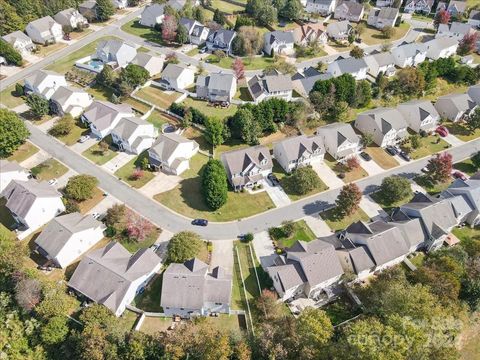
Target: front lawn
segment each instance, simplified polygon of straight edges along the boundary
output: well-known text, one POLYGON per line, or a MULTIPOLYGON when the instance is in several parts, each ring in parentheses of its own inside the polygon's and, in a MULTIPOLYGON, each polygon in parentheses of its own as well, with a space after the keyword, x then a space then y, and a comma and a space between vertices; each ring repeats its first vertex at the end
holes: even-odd
POLYGON ((406 23, 401 23, 399 27, 394 27, 395 32, 393 36, 387 39, 383 35, 380 30, 370 26, 366 26, 364 31, 361 36, 361 38, 365 44, 370 45, 381 44, 385 42, 392 42, 401 38, 405 36, 411 25, 405 22, 406 23))
POLYGON ((474 164, 473 163, 471 159, 468 159, 461 162, 453 164, 453 168, 462 172, 470 176, 474 175, 478 170, 474 164))
POLYGON ((135 188, 141 188, 147 183, 154 178, 155 174, 150 171, 143 171, 143 176, 137 179, 135 179, 132 177, 135 170, 141 167, 142 163, 142 159, 148 157, 147 150, 142 153, 134 158, 125 165, 116 171, 115 174, 117 177, 126 182, 131 186, 135 188))
POLYGON ((143 293, 136 296, 134 301, 134 305, 138 308, 145 311, 150 312, 162 312, 163 310, 160 305, 163 276, 163 272, 162 274, 156 274, 152 280, 149 283, 143 293))
MULTIPOLYGON (((103 152, 99 145, 99 141, 92 146, 83 152, 82 155, 93 162, 98 165, 102 165, 106 163, 111 160, 118 155, 118 152, 114 151, 114 149, 110 147, 107 151, 103 152)), ((111 137, 109 136, 103 140, 111 144, 111 137)))
POLYGON ((302 56, 297 56, 296 59, 297 62, 301 62, 310 59, 321 57, 328 55, 327 52, 320 47, 316 52, 307 54, 308 55, 302 56))
POLYGON ((392 210, 405 204, 409 202, 413 197, 413 195, 404 199, 395 201, 396 202, 390 203, 385 200, 385 199, 382 195, 382 191, 378 191, 370 194, 370 197, 377 203, 381 206, 383 210, 389 214, 390 214, 392 210))
POLYGON ((427 175, 422 175, 415 177, 414 180, 417 184, 424 188, 430 195, 436 195, 443 191, 447 189, 451 183, 451 181, 448 181, 444 183, 435 183, 431 181, 427 175))
POLYGON ((47 57, 47 56, 56 52, 68 46, 67 44, 60 42, 46 46, 38 45, 37 47, 38 51, 35 55, 42 57, 47 57))
POLYGON ((475 131, 471 132, 465 125, 465 123, 458 122, 456 123, 451 122, 447 122, 443 125, 446 126, 450 133, 455 136, 461 140, 466 142, 477 138, 480 137, 480 129, 476 129, 475 131))
POLYGON ((68 146, 71 146, 77 142, 80 138, 80 137, 89 133, 90 133, 90 129, 85 127, 80 120, 77 120, 74 126, 68 135, 56 137, 59 140, 68 146))
POLYGON ((237 110, 237 105, 231 104, 226 108, 211 106, 207 101, 196 99, 190 98, 192 97, 188 97, 181 103, 186 106, 195 108, 200 111, 204 114, 208 116, 217 118, 222 119, 229 117, 235 114, 237 110))
POLYGON ((153 28, 141 25, 138 19, 135 19, 125 24, 121 28, 122 30, 133 35, 138 36, 150 42, 159 44, 163 46, 174 47, 179 47, 179 45, 174 43, 167 43, 162 40, 161 33, 153 28))
MULTIPOLYGON (((274 59, 270 57, 256 56, 251 59, 249 58, 242 58, 243 62, 245 66, 245 70, 257 70, 264 69, 274 63, 274 59)), ((208 62, 223 68, 231 69, 234 59, 230 57, 225 57, 218 60, 217 56, 212 54, 206 58, 206 62, 208 62)))
POLYGON ((284 227, 274 228, 280 231, 270 230, 270 236, 277 242, 277 246, 281 248, 288 248, 292 246, 297 241, 303 241, 308 242, 316 239, 316 237, 312 230, 309 228, 305 220, 299 220, 301 221, 294 222, 293 225, 294 226, 292 234, 289 236, 285 236, 285 234, 282 234, 284 227))
POLYGON ((173 102, 178 99, 181 95, 180 93, 173 91, 164 91, 158 88, 152 86, 148 86, 141 89, 134 95, 156 105, 157 106, 164 109, 168 109, 173 102))
POLYGON ((372 146, 365 148, 364 151, 369 154, 376 163, 382 168, 386 170, 390 169, 399 165, 399 164, 394 157, 388 154, 383 148, 376 146, 372 146))
POLYGON ((355 212, 349 216, 342 218, 337 218, 335 208, 320 213, 320 215, 329 227, 334 231, 342 230, 346 228, 353 223, 359 221, 369 221, 368 215, 360 208, 355 212))
POLYGON ((78 203, 79 208, 81 213, 85 214, 93 208, 101 201, 103 200, 104 196, 104 192, 97 187, 96 187, 93 193, 93 194, 92 198, 83 201, 78 203))
POLYGON ((129 252, 133 254, 139 250, 147 248, 154 244, 160 234, 160 230, 154 227, 154 230, 142 241, 138 241, 132 240, 126 237, 119 237, 118 240, 129 252))
POLYGON ((11 161, 15 161, 19 163, 20 163, 29 158, 39 151, 39 149, 28 141, 27 141, 21 145, 12 155, 7 158, 7 160, 11 161))
POLYGON ((8 109, 12 110, 16 107, 21 105, 25 103, 24 99, 20 96, 16 96, 15 88, 15 84, 12 85, 6 88, 1 92, 0 93, 0 103, 1 103, 7 107, 8 109))
POLYGON ((342 180, 346 183, 348 183, 368 176, 368 173, 360 166, 352 170, 348 170, 344 164, 337 162, 334 158, 327 154, 324 159, 324 161, 337 175, 342 174, 346 175, 342 180))
POLYGON ((59 178, 65 174, 69 169, 56 160, 52 158, 50 158, 38 165, 31 169, 31 172, 37 180, 43 181, 47 181, 55 178, 59 178))
MULTIPOLYGON (((438 136, 429 136, 425 137, 420 137, 420 147, 416 149, 412 149, 410 153, 411 158, 415 160, 440 152, 450 147, 450 146, 446 141, 442 139, 438 136)), ((409 142, 407 140, 407 145, 409 142)))

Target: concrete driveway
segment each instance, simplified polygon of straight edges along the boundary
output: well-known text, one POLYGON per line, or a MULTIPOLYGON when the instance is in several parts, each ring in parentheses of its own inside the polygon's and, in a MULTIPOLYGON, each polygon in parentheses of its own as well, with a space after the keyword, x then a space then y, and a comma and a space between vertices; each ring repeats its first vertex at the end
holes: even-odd
POLYGON ((449 133, 446 137, 443 137, 443 141, 444 140, 448 143, 453 146, 458 146, 463 144, 464 142, 455 136, 449 133))
POLYGON ((176 187, 182 179, 180 176, 170 175, 160 172, 158 172, 155 177, 144 186, 138 190, 146 196, 152 198, 157 194, 168 191, 176 187))
POLYGON ((276 207, 279 207, 288 205, 292 202, 288 196, 280 185, 276 186, 274 186, 267 180, 265 181, 264 182, 264 188, 274 203, 276 207))
POLYGON ((97 204, 91 209, 86 213, 92 214, 95 213, 102 214, 106 213, 106 211, 114 205, 116 204, 120 204, 122 202, 118 200, 118 199, 111 195, 107 195, 109 196, 106 196, 97 204))
POLYGON ((51 157, 48 153, 40 149, 39 151, 20 163, 21 166, 27 169, 30 169, 45 161, 51 157))
POLYGON ((119 154, 108 162, 103 165, 101 167, 111 173, 115 172, 126 164, 131 160, 136 157, 136 155, 123 152, 119 152, 119 154))
POLYGON ((89 139, 83 143, 77 142, 71 146, 70 147, 72 150, 80 154, 81 154, 99 141, 97 138, 93 137, 89 137, 89 139))
POLYGON ((274 247, 272 241, 269 236, 267 231, 263 231, 258 233, 254 234, 254 239, 252 243, 255 251, 255 253, 261 264, 264 269, 274 264, 273 262, 276 256, 274 247))
POLYGON ((366 171, 369 176, 371 175, 375 175, 383 173, 385 170, 378 165, 373 159, 369 161, 366 161, 360 157, 358 157, 361 167, 366 171))
POLYGON ((321 219, 319 215, 314 215, 316 216, 311 215, 313 216, 308 216, 304 218, 307 224, 313 232, 317 237, 322 237, 327 236, 332 234, 333 232, 323 219, 321 219))
POLYGON ((57 184, 55 184, 55 188, 60 189, 66 186, 67 183, 70 177, 77 175, 78 174, 74 171, 70 169, 65 174, 58 178, 57 179, 57 184))
POLYGON ((216 242, 213 244, 213 248, 210 267, 212 269, 217 266, 220 266, 224 268, 231 274, 233 274, 233 266, 234 262, 233 257, 233 240, 224 240, 226 241, 216 242))
POLYGON ((339 188, 344 186, 344 182, 340 179, 339 179, 335 173, 329 166, 322 162, 316 162, 311 164, 313 169, 315 170, 322 181, 331 189, 339 188))
POLYGON ((360 206, 361 208, 370 218, 375 220, 388 217, 388 214, 368 195, 364 195, 361 200, 360 202, 360 206))

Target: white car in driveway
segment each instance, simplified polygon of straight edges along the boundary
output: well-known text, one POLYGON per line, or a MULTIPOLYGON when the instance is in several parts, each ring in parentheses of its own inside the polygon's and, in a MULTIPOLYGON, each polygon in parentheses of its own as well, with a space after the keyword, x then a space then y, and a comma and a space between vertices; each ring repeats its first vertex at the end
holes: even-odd
POLYGON ((54 186, 58 183, 58 180, 55 178, 54 178, 48 181, 48 183, 49 185, 54 186))

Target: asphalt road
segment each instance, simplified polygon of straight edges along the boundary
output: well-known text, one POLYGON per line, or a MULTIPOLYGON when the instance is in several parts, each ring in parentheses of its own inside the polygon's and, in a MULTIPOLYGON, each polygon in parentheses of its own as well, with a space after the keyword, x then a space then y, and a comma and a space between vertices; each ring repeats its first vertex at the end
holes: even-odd
MULTIPOLYGON (((190 219, 173 212, 152 199, 148 198, 104 170, 73 151, 52 137, 44 133, 29 122, 26 123, 31 133, 30 139, 34 144, 50 154, 54 154, 56 158, 78 173, 90 174, 98 178, 101 188, 147 218, 158 226, 174 233, 183 230, 194 230, 207 240, 220 240, 231 239, 242 233, 263 231, 273 226, 279 226, 283 220, 296 220, 308 215, 314 215, 332 206, 340 189, 333 189, 293 203, 285 207, 277 208, 247 219, 226 223, 211 223, 206 227, 191 226, 190 219)), ((412 177, 426 165, 428 158, 409 163, 381 174, 363 179, 357 182, 360 188, 366 193, 373 191, 381 182, 384 177, 396 174, 401 176, 412 177)), ((459 161, 471 156, 480 149, 480 138, 447 151, 452 154, 455 161, 459 161)))

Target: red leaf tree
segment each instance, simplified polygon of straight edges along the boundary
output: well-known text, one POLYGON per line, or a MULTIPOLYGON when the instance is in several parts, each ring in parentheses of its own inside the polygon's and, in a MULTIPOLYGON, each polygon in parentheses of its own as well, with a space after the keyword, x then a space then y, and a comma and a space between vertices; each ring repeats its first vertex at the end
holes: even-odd
POLYGON ((131 210, 127 208, 126 211, 126 231, 129 237, 130 238, 135 240, 139 242, 143 241, 151 234, 154 229, 153 225, 147 220, 131 210))
POLYGON ((238 81, 244 78, 245 76, 245 67, 243 62, 241 58, 237 57, 234 61, 232 65, 232 68, 238 81))
POLYGON ((448 153, 444 152, 445 153, 438 154, 430 159, 427 166, 431 180, 435 182, 445 182, 450 179, 453 166, 452 155, 448 153))
POLYGON ((342 218, 346 216, 350 215, 354 213, 358 210, 360 202, 362 197, 362 193, 358 186, 354 183, 350 183, 343 186, 335 202, 336 204, 336 215, 342 218))
POLYGON ((357 157, 355 156, 351 157, 349 157, 346 162, 346 166, 349 172, 360 167, 360 163, 357 157))
POLYGON ((172 15, 166 15, 162 23, 162 39, 165 41, 170 42, 174 41, 176 37, 178 24, 176 18, 172 15))
POLYGON ((130 177, 133 180, 137 180, 141 179, 144 175, 144 173, 142 169, 140 168, 136 168, 133 172, 130 177))
POLYGON ((472 32, 474 33, 469 33, 465 34, 465 35, 459 43, 458 49, 457 51, 459 55, 463 56, 469 54, 475 50, 478 38, 478 36, 476 32, 472 32))
POLYGON ((434 21, 435 26, 437 27, 441 24, 448 24, 450 20, 451 16, 449 12, 448 13, 445 9, 441 9, 436 15, 434 21))

